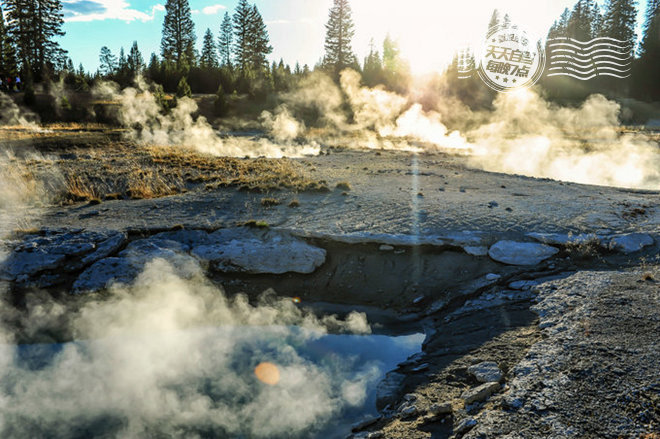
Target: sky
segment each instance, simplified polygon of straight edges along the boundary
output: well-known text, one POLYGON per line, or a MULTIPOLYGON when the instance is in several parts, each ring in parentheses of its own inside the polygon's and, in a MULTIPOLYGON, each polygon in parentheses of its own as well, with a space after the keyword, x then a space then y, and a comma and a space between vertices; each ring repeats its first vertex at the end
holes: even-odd
MULTIPOLYGON (((351 0, 355 28, 353 48, 360 60, 369 52, 371 39, 379 47, 388 33, 399 41, 402 54, 410 63, 414 73, 425 73, 442 70, 450 61, 457 48, 480 45, 488 22, 494 8, 509 13, 512 19, 532 35, 545 36, 549 28, 566 7, 572 8, 575 0, 417 0, 351 0)), ((147 63, 151 52, 159 53, 165 0, 63 0, 65 19, 64 30, 67 34, 59 40, 63 48, 67 50, 75 65, 82 63, 87 70, 96 71, 100 48, 106 44, 116 55, 122 46, 127 52, 136 40, 147 63)), ((267 25, 273 49, 271 60, 282 59, 293 67, 298 62, 312 66, 322 58, 326 23, 333 0, 253 0, 257 5, 267 25)), ((199 49, 206 29, 210 28, 216 37, 225 11, 232 14, 238 0, 190 0, 199 49)), ((646 7, 647 0, 638 0, 640 26, 646 7)))

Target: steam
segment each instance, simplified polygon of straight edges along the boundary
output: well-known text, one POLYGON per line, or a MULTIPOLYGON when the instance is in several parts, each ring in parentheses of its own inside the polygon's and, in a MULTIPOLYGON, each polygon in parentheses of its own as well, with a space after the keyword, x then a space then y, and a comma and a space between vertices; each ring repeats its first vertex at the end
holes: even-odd
POLYGON ((619 123, 620 105, 600 95, 592 95, 578 108, 563 108, 548 103, 531 90, 522 90, 516 93, 500 94, 494 102, 495 110, 491 113, 489 121, 468 135, 476 143, 475 154, 471 159, 470 163, 485 170, 519 174, 589 184, 646 189, 660 189, 660 151, 657 144, 642 134, 621 134, 619 123))
POLYGON ((275 142, 267 138, 256 139, 232 138, 222 139, 203 116, 193 117, 199 108, 193 99, 185 97, 179 99, 175 108, 168 114, 163 114, 155 96, 141 80, 137 88, 126 88, 120 92, 114 83, 103 83, 96 87, 94 92, 97 97, 118 101, 120 105, 119 117, 121 123, 131 129, 129 136, 134 140, 142 143, 160 145, 181 146, 217 156, 247 157, 258 157, 263 156, 272 158, 291 157, 298 157, 306 155, 317 155, 320 147, 314 143, 298 144, 293 141, 297 134, 297 127, 286 121, 285 111, 275 116, 266 113, 262 118, 271 129, 275 142))
POLYGON ((377 148, 424 152, 442 152, 469 156, 468 163, 480 169, 589 184, 646 189, 660 189, 660 152, 657 143, 641 133, 623 133, 619 121, 621 105, 600 95, 592 95, 578 108, 561 107, 547 102, 531 89, 499 94, 495 101, 493 111, 472 113, 455 101, 438 97, 432 106, 438 111, 427 111, 411 97, 405 97, 379 87, 371 88, 360 85, 360 75, 348 69, 341 74, 339 87, 320 73, 313 74, 301 83, 301 88, 284 96, 285 105, 279 110, 288 115, 303 115, 312 111, 319 114, 318 120, 326 129, 317 139, 322 143, 350 148, 377 148), (449 130, 443 122, 443 115, 461 114, 463 132, 449 130))
POLYGON ((40 131, 41 129, 38 124, 39 119, 37 115, 25 109, 20 108, 9 96, 2 92, 0 92, 0 127, 5 126, 17 126, 35 131, 40 131))
MULTIPOLYGON (((3 437, 72 437, 93 430, 98 436, 127 437, 205 437, 217 435, 224 437, 293 437, 307 434, 345 409, 361 405, 366 397, 366 385, 378 378, 377 364, 366 365, 356 372, 349 372, 350 361, 326 355, 318 365, 299 353, 297 347, 324 334, 330 328, 352 332, 369 330, 364 315, 354 314, 344 322, 333 318, 320 319, 300 311, 291 301, 265 295, 256 306, 250 305, 245 297, 230 299, 202 277, 186 280, 177 277, 166 261, 154 260, 132 286, 117 286, 110 291, 110 297, 88 303, 72 318, 71 329, 76 339, 89 341, 63 345, 46 363, 36 364, 25 353, 26 347, 0 346, 0 429, 3 437), (269 385, 256 380, 254 368, 262 362, 276 364, 279 374, 277 385, 269 385), (213 330, 207 325, 222 325, 213 330)), ((57 318, 66 312, 61 306, 47 306, 40 303, 32 308, 28 324, 36 325, 57 318)), ((11 343, 11 332, 5 329, 0 336, 11 343)), ((47 354, 47 347, 32 346, 32 350, 47 354)))

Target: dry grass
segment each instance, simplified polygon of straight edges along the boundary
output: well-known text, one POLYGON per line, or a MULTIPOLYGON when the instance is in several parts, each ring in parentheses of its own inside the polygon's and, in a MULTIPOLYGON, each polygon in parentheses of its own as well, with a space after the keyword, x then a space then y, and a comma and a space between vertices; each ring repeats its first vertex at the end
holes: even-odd
POLYGON ((337 183, 336 188, 342 190, 346 191, 350 191, 352 189, 350 183, 346 181, 342 181, 342 182, 337 183))
MULTIPOLYGON (((87 149, 74 160, 58 160, 57 165, 65 177, 66 189, 61 201, 67 203, 93 200, 148 199, 180 194, 200 187, 210 190, 232 187, 244 190, 265 193, 288 189, 300 192, 329 190, 325 182, 312 179, 304 167, 295 161, 286 159, 247 159, 215 157, 175 147, 141 147, 130 143, 114 142, 100 148, 87 149)), ((264 206, 273 206, 281 202, 273 203, 264 198, 264 206)))
POLYGON ((600 241, 596 236, 590 239, 578 240, 569 241, 565 246, 565 250, 572 259, 577 260, 587 260, 600 256, 600 241))
POLYGON ((261 200, 261 205, 265 207, 270 207, 277 206, 281 204, 281 201, 275 198, 264 198, 262 199, 261 200))

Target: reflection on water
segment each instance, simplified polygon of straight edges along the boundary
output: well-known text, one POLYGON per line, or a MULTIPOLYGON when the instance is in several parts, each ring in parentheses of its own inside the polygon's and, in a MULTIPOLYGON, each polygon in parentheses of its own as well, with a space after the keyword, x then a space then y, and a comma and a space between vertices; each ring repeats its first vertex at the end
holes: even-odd
POLYGON ((367 416, 375 414, 375 387, 386 372, 420 349, 423 334, 394 337, 381 335, 335 335, 297 327, 269 326, 265 327, 220 327, 146 334, 142 333, 72 343, 7 346, 0 348, 0 404, 10 411, 0 414, 0 428, 3 433, 18 436, 81 437, 95 436, 122 437, 164 436, 171 437, 345 437, 350 431, 350 426, 367 416))

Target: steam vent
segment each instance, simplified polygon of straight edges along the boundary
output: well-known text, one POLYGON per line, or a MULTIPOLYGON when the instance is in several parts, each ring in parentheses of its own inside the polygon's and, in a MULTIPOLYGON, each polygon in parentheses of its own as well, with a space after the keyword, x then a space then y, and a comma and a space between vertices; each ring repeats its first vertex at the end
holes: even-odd
POLYGON ((0 438, 504 439, 660 439, 660 84, 660 3, 656 0, 447 2, 236 0, 222 3, 176 0, 157 3, 0 0, 0 438))

